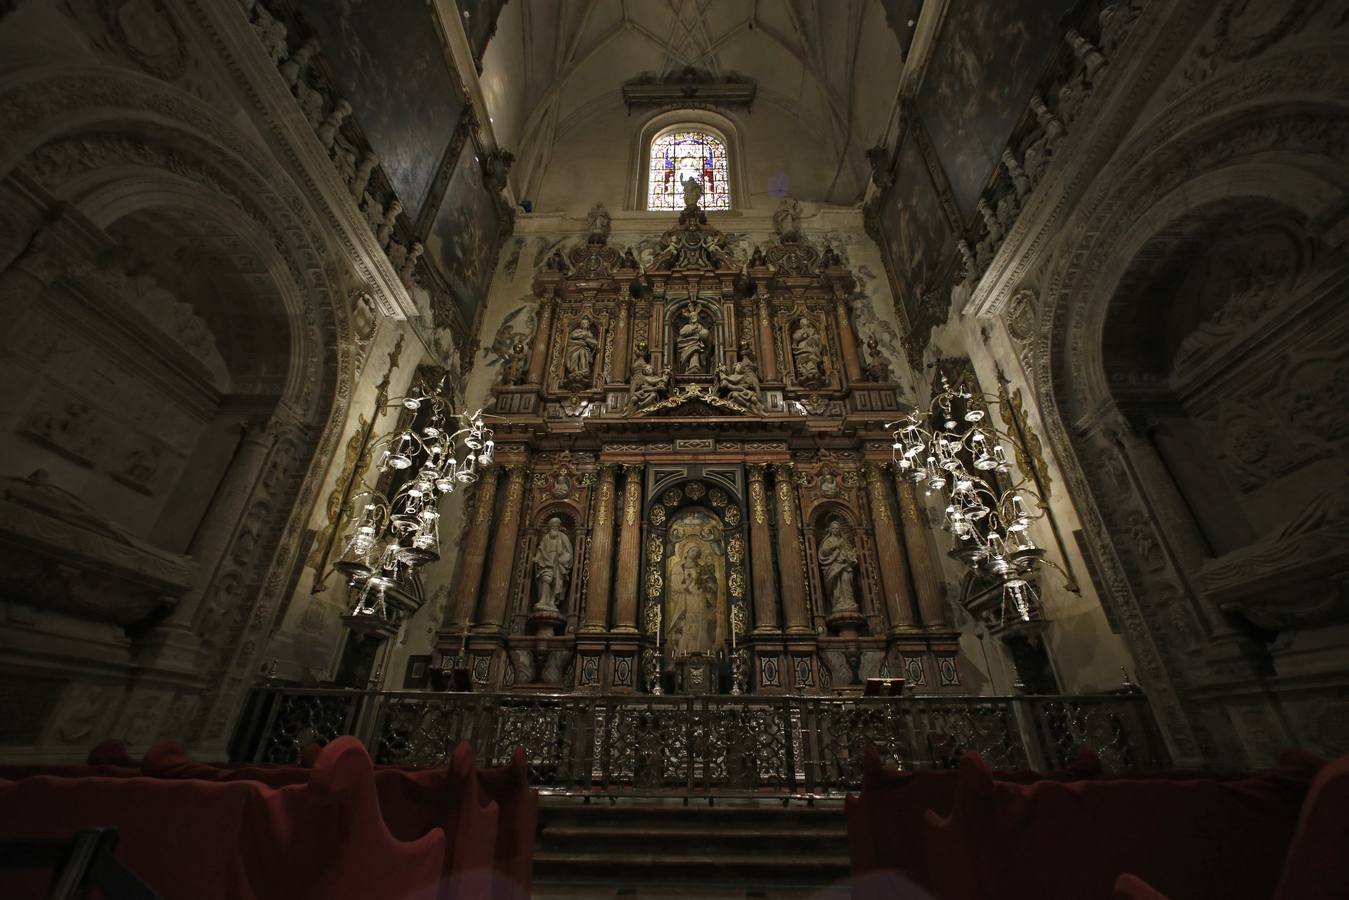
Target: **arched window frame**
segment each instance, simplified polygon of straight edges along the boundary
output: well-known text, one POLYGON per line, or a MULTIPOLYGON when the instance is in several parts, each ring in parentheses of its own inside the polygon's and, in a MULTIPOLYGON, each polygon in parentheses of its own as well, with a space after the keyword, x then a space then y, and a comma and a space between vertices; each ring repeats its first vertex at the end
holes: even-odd
MULTIPOLYGON (((730 211, 749 209, 749 196, 739 126, 734 120, 724 115, 707 110, 684 109, 665 112, 650 117, 642 126, 634 137, 631 153, 632 161, 627 209, 646 211, 647 207, 652 145, 656 139, 674 131, 687 130, 706 131, 721 140, 726 148, 727 158, 730 211)), ((669 213, 667 209, 652 212, 669 213)), ((728 210, 716 211, 724 214, 728 210)))

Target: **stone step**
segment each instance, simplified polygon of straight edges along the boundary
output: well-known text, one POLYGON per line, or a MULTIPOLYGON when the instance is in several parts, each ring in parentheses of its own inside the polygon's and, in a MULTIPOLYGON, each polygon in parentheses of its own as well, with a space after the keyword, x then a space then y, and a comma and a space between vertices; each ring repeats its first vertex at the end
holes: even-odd
POLYGON ((664 824, 636 831, 629 825, 546 825, 541 829, 540 838, 547 841, 567 841, 579 839, 632 841, 641 840, 676 841, 699 841, 709 839, 720 841, 748 841, 805 843, 836 842, 841 841, 846 849, 847 834, 845 829, 795 828, 765 828, 749 826, 711 830, 692 824, 664 824))
POLYGON ((535 877, 547 881, 569 881, 595 879, 607 884, 625 884, 654 886, 679 884, 730 885, 786 884, 803 886, 829 884, 846 878, 849 873, 848 858, 826 855, 782 854, 772 852, 712 854, 645 852, 581 852, 540 850, 535 853, 535 877))
POLYGON ((571 798, 546 798, 542 805, 535 857, 535 883, 556 889, 550 896, 825 897, 828 886, 843 883, 849 873, 846 821, 841 802, 812 806, 753 800, 719 800, 714 804, 653 800, 620 800, 615 803, 584 803, 571 798), (569 895, 564 891, 583 885, 585 890, 569 895))

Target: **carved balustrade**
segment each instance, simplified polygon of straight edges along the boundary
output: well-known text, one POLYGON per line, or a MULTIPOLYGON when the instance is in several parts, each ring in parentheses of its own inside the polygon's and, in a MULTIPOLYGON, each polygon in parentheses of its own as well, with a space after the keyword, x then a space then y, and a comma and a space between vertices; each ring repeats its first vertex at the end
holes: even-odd
POLYGON ((484 765, 504 765, 517 747, 524 747, 532 785, 549 792, 612 795, 835 795, 860 788, 863 753, 873 746, 887 763, 907 769, 951 767, 963 751, 979 751, 995 768, 1056 768, 1065 766, 1082 747, 1098 752, 1106 768, 1161 767, 1168 759, 1142 695, 983 697, 820 698, 791 696, 746 698, 563 694, 461 694, 266 688, 256 691, 235 755, 262 762, 296 763, 305 744, 355 732, 380 764, 445 767, 457 742, 468 741, 484 765))

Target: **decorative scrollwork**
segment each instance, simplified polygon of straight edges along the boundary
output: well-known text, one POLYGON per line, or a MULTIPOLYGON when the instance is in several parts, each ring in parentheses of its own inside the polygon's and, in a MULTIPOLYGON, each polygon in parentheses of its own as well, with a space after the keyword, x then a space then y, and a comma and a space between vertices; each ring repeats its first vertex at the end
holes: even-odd
POLYGON ((653 507, 650 513, 650 520, 652 525, 659 528, 664 526, 667 518, 666 508, 663 506, 658 505, 653 507))
POLYGON ((727 544, 727 559, 733 564, 738 564, 744 559, 744 543, 741 535, 733 535, 729 540, 727 544))

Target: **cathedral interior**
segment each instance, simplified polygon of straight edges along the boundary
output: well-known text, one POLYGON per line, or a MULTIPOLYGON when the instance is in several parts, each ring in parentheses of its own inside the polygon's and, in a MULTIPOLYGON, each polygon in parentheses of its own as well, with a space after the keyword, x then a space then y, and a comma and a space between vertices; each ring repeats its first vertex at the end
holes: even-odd
MULTIPOLYGON (((1349 869, 1318 856, 1314 836, 1348 826, 1349 748, 1349 3, 1330 0, 6 0, 0 3, 0 312, 0 845, 119 829, 87 858, 119 860, 157 892, 106 897, 787 897, 1348 897, 1349 869), (379 790, 361 872, 339 866, 347 830, 305 849, 284 837, 191 842, 207 807, 246 817, 268 790, 308 816, 309 790, 346 810, 348 784, 379 790), (1138 794, 986 825, 1016 835, 981 845, 974 810, 1033 779, 1095 766, 1084 787, 1182 785, 1175 842, 1211 828, 1179 873, 1139 841, 1172 795, 1138 794), (1292 806, 1258 814, 1225 805, 1218 772, 1299 784, 1292 806), (161 859, 173 840, 221 855, 209 890, 161 859), (1131 822, 1099 879, 1075 833, 1131 822), (434 808, 394 814, 397 776, 439 779, 434 808), (938 779, 946 807, 884 799, 906 777, 938 779), (280 850, 316 864, 289 888, 258 880, 280 850), (427 864, 440 888, 360 880, 427 864), (474 882, 474 835, 484 834, 492 881, 474 882)), ((48 874, 0 866, 0 895, 45 897, 48 874)))

